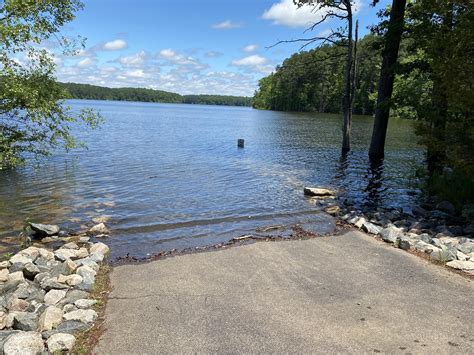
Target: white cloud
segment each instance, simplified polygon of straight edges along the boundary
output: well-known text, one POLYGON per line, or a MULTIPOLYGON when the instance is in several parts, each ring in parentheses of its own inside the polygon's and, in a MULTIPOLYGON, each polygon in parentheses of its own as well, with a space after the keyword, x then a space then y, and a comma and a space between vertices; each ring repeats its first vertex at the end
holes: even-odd
POLYGON ((119 39, 111 41, 105 43, 102 47, 103 50, 113 51, 123 49, 127 47, 127 42, 123 40, 119 39))
POLYGON ((255 44, 251 44, 246 46, 243 48, 243 51, 248 52, 253 52, 259 47, 255 44))
POLYGON ((142 66, 145 62, 147 56, 146 52, 142 50, 142 51, 139 52, 133 55, 128 56, 124 56, 120 58, 119 57, 119 62, 123 65, 129 67, 133 67, 142 66))
MULTIPOLYGON (((304 5, 298 8, 294 3, 293 0, 280 0, 279 2, 272 5, 270 9, 266 10, 262 16, 263 19, 272 20, 274 24, 282 25, 292 27, 308 27, 321 19, 329 10, 328 6, 321 9, 319 5, 314 6, 312 5, 304 5)), ((355 15, 358 12, 362 6, 362 0, 353 0, 352 3, 353 8, 352 10, 355 15)))
POLYGON ((238 23, 233 22, 229 20, 227 20, 216 24, 213 24, 211 27, 215 29, 233 29, 242 27, 242 25, 238 23))
POLYGON ((253 66, 262 65, 266 63, 267 59, 261 56, 257 55, 250 55, 252 56, 245 57, 241 59, 235 60, 232 61, 232 64, 238 66, 253 66))
POLYGON ((89 58, 85 58, 78 62, 77 66, 81 68, 85 68, 93 66, 95 63, 95 61, 93 59, 89 58))
POLYGON ((164 58, 170 59, 175 57, 176 56, 176 52, 169 48, 168 49, 164 49, 160 51, 159 55, 164 58))
POLYGON ((146 75, 142 69, 136 69, 138 70, 134 70, 126 72, 126 76, 133 78, 142 78, 146 77, 146 75))
POLYGON ((206 53, 205 52, 205 56, 208 58, 212 58, 219 57, 223 55, 223 53, 215 51, 210 51, 206 53))

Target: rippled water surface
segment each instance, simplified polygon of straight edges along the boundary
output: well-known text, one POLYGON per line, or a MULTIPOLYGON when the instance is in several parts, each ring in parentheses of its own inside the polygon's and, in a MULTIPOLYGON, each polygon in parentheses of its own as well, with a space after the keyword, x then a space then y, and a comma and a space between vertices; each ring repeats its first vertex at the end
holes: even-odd
POLYGON ((345 159, 340 153, 341 129, 341 115, 273 112, 234 107, 91 101, 70 101, 74 108, 92 107, 100 111, 107 121, 98 131, 76 133, 90 146, 88 150, 68 155, 59 152, 38 167, 24 167, 15 171, 0 171, 0 236, 5 239, 20 230, 26 219, 50 223, 58 223, 70 228, 85 228, 95 216, 108 216, 112 235, 107 241, 113 248, 115 256, 130 254, 140 256, 165 249, 182 248, 213 243, 251 232, 261 226, 305 221, 318 222, 322 231, 329 230, 333 223, 304 197, 302 191, 304 186, 331 186, 341 188, 357 205, 365 203, 398 206, 409 205, 412 198, 414 169, 422 161, 422 153, 409 121, 391 121, 384 169, 371 170, 367 159, 367 148, 371 133, 372 117, 355 116, 353 126, 353 149, 345 159), (245 149, 237 149, 237 138, 245 138, 245 149))

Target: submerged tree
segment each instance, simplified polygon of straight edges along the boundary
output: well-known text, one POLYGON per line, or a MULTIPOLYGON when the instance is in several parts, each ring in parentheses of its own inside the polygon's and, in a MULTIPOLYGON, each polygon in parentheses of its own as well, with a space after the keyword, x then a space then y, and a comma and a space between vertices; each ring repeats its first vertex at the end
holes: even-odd
POLYGON ((59 29, 65 24, 73 20, 76 12, 84 7, 80 0, 50 0, 34 1, 8 0, 0 2, 0 66, 2 70, 0 78, 0 168, 18 165, 28 157, 35 157, 47 155, 55 147, 61 146, 70 150, 78 145, 71 134, 72 125, 80 122, 92 127, 98 124, 100 117, 92 111, 87 109, 74 114, 70 108, 64 105, 63 99, 66 95, 64 89, 56 83, 54 75, 55 65, 52 56, 42 45, 43 41, 54 38, 65 55, 74 51, 74 42, 58 35, 59 29))
POLYGON ((330 35, 326 36, 320 36, 308 38, 304 38, 280 42, 304 42, 303 48, 314 43, 331 43, 338 45, 346 46, 347 50, 343 90, 342 106, 343 118, 343 135, 342 150, 346 152, 350 150, 350 140, 352 120, 352 111, 353 99, 355 92, 354 88, 355 78, 356 62, 358 23, 354 24, 353 13, 353 1, 349 0, 292 0, 298 7, 305 6, 313 6, 315 14, 321 11, 321 18, 308 28, 308 30, 313 30, 319 25, 329 19, 338 19, 345 22, 345 27, 336 30, 332 30, 330 35))
MULTIPOLYGON (((402 37, 404 25, 404 17, 406 4, 406 0, 393 0, 390 12, 390 18, 388 23, 388 27, 384 36, 384 47, 382 53, 383 57, 381 70, 378 89, 377 104, 374 121, 374 125, 369 153, 370 157, 376 159, 383 158, 384 154, 385 141, 388 124, 393 88, 395 76, 395 71, 400 44, 402 37)), ((378 2, 378 0, 374 0, 374 4, 378 2)))

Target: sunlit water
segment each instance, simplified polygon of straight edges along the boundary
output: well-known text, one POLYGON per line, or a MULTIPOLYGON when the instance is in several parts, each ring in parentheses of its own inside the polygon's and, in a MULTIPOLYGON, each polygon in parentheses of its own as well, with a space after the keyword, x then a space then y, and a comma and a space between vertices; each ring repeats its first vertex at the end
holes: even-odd
POLYGON ((173 248, 179 249, 214 243, 253 231, 260 226, 309 221, 319 223, 322 232, 331 230, 333 223, 303 196, 303 186, 330 186, 339 188, 358 205, 408 206, 413 198, 413 178, 415 169, 422 162, 422 153, 409 121, 392 120, 389 129, 386 157, 383 170, 371 171, 366 154, 372 126, 372 117, 354 117, 351 153, 345 158, 341 158, 341 116, 337 115, 260 111, 247 108, 189 105, 87 101, 70 101, 74 108, 91 107, 99 110, 107 120, 99 130, 76 132, 88 145, 89 149, 71 154, 58 153, 37 167, 27 166, 14 171, 0 171, 0 237, 16 235, 27 219, 47 223, 57 223, 76 230, 91 224, 92 217, 110 215, 109 226, 113 234, 107 241, 113 248, 114 257, 129 254, 139 256, 173 248), (237 149, 237 138, 245 138, 245 149, 237 149))

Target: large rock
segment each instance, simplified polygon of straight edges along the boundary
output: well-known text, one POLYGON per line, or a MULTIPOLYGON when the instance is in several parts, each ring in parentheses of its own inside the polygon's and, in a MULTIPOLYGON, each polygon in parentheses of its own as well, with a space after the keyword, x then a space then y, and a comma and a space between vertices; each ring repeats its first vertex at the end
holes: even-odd
POLYGON ((402 232, 398 228, 391 226, 380 230, 379 234, 384 241, 390 243, 394 243, 403 236, 402 232))
POLYGON ((40 269, 35 264, 31 263, 26 263, 23 269, 23 271, 24 277, 28 279, 33 280, 36 275, 40 273, 40 269))
POLYGON ((51 330, 55 328, 61 323, 63 316, 63 311, 59 308, 54 306, 50 306, 45 309, 45 310, 40 317, 38 324, 39 331, 47 331, 51 330))
POLYGON ((100 242, 93 244, 90 248, 90 253, 97 253, 101 254, 105 256, 109 252, 110 248, 105 244, 100 242))
POLYGON ((92 299, 81 299, 74 302, 74 304, 75 306, 80 309, 87 309, 91 307, 96 304, 97 301, 92 299))
POLYGON ((366 222, 362 224, 362 229, 367 232, 373 234, 379 234, 382 229, 382 228, 370 222, 367 222, 366 220, 366 222))
POLYGON ((56 277, 45 277, 45 278, 41 280, 40 284, 43 289, 47 291, 54 289, 58 289, 59 290, 64 289, 68 289, 69 287, 68 285, 58 282, 58 278, 56 277))
POLYGON ((82 265, 84 266, 80 266, 77 270, 77 274, 81 276, 83 279, 83 283, 89 285, 90 285, 94 284, 95 280, 96 271, 90 267, 86 265, 82 265))
POLYGON ((9 261, 10 261, 11 264, 19 263, 23 264, 23 265, 34 261, 34 258, 31 258, 20 253, 18 253, 11 257, 9 261))
POLYGON ((72 349, 74 345, 76 340, 74 336, 72 334, 64 333, 56 333, 51 336, 47 341, 48 349, 50 353, 54 353, 59 352, 68 351, 72 349))
POLYGON ((61 261, 65 261, 69 259, 72 259, 77 258, 78 251, 74 249, 68 249, 62 248, 55 251, 54 254, 57 259, 61 261))
POLYGON ((453 249, 455 250, 449 248, 445 246, 444 246, 439 250, 434 251, 430 254, 430 258, 433 260, 441 262, 448 262, 454 260, 456 260, 456 254, 457 250, 453 249))
POLYGON ((38 318, 36 314, 31 312, 18 312, 15 316, 13 322, 13 328, 18 330, 29 331, 36 331, 38 326, 38 318))
POLYGON ((110 233, 108 229, 104 223, 100 223, 90 228, 87 232, 87 234, 92 235, 108 234, 110 233))
POLYGON ((73 303, 78 300, 81 299, 86 299, 89 297, 89 293, 85 291, 79 290, 71 290, 69 291, 68 291, 66 296, 64 300, 61 301, 61 304, 64 304, 73 303))
POLYGON ((336 194, 337 193, 333 190, 323 188, 319 188, 305 187, 304 190, 304 194, 308 196, 327 197, 335 196, 336 194))
POLYGON ((472 271, 474 270, 474 261, 468 260, 470 261, 466 261, 455 260, 448 262, 446 265, 453 268, 461 270, 472 271))
POLYGON ((35 223, 31 223, 29 224, 31 228, 35 233, 38 237, 45 237, 54 235, 58 234, 60 230, 59 226, 55 225, 39 224, 35 223))
POLYGON ((3 348, 4 355, 35 355, 44 351, 44 344, 40 333, 34 332, 22 332, 11 335, 6 341, 3 348))
POLYGON ((49 291, 45 294, 44 300, 45 304, 50 305, 54 305, 58 303, 63 299, 64 299, 67 293, 67 291, 65 290, 61 290, 53 289, 49 291))
POLYGON ((9 279, 9 270, 7 269, 3 269, 1 270, 0 271, 0 282, 7 282, 9 279))
POLYGON ((93 310, 89 309, 87 310, 83 310, 82 309, 74 311, 64 314, 63 317, 66 320, 73 320, 80 321, 84 323, 90 323, 94 322, 97 318, 97 313, 93 310))

